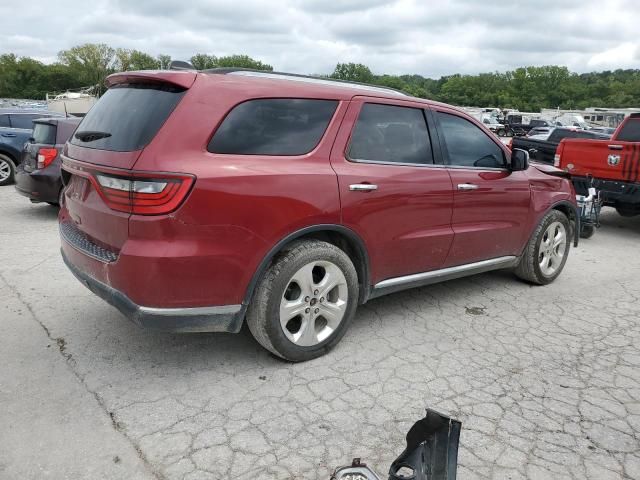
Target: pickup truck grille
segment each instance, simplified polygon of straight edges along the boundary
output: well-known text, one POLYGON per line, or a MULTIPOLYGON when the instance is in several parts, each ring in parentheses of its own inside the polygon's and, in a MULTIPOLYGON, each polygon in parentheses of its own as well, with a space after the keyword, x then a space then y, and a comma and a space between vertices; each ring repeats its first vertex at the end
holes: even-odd
POLYGON ((110 263, 116 261, 118 257, 117 253, 104 248, 94 243, 82 232, 73 224, 69 222, 62 222, 59 227, 62 238, 79 251, 95 259, 106 263, 110 263))

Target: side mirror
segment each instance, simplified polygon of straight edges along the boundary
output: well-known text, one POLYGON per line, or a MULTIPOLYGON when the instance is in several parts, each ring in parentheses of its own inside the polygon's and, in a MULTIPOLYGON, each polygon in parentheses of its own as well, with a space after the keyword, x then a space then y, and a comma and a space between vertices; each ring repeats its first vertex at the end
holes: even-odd
POLYGON ((523 149, 512 149, 510 168, 511 171, 523 171, 528 169, 529 165, 529 153, 523 149))

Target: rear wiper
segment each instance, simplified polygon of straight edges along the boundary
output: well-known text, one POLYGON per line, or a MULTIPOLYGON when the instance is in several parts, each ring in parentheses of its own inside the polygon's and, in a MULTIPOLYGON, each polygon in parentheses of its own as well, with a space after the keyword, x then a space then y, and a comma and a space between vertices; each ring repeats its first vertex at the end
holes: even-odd
POLYGON ((111 137, 112 135, 111 133, 98 131, 79 131, 81 132, 76 132, 74 136, 79 140, 83 142, 90 142, 101 139, 111 137))

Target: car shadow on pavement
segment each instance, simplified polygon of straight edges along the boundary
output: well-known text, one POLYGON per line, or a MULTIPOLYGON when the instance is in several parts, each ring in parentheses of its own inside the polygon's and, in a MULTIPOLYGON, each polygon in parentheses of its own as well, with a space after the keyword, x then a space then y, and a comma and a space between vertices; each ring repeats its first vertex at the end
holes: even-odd
POLYGON ((37 221, 41 221, 49 223, 56 220, 58 216, 59 210, 58 206, 50 205, 46 203, 31 204, 26 200, 27 203, 23 207, 13 208, 11 213, 27 221, 32 222, 37 221))

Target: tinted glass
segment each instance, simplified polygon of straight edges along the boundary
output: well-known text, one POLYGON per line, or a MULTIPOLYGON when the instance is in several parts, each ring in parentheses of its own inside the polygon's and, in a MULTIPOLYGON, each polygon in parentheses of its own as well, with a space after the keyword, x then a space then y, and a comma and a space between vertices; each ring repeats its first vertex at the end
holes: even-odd
POLYGON ((41 144, 56 145, 56 127, 52 125, 48 124, 39 123, 35 123, 34 125, 32 137, 34 138, 34 143, 41 144))
POLYGON ((42 115, 18 114, 12 114, 10 119, 12 128, 27 129, 33 129, 33 120, 42 116, 42 115))
POLYGON ((209 144, 208 150, 214 153, 260 155, 302 155, 310 152, 317 146, 337 107, 338 102, 333 100, 295 99, 257 99, 245 102, 235 107, 227 116, 217 130, 209 144))
POLYGON ((502 149, 493 141, 478 127, 464 118, 449 114, 437 112, 441 132, 444 138, 450 165, 469 167, 492 168, 505 168, 504 155, 502 149))
POLYGON ((6 115, 0 115, 0 127, 10 127, 9 116, 5 114, 6 115))
POLYGON ((636 142, 640 141, 640 119, 629 119, 625 124, 618 135, 616 139, 619 141, 636 142))
POLYGON ((364 104, 357 121, 352 137, 348 155, 350 159, 398 163, 407 163, 416 164, 433 163, 433 159, 430 139, 423 111, 420 109, 377 104, 364 104))
POLYGON ((135 151, 143 148, 151 141, 183 96, 185 91, 168 85, 130 84, 114 86, 106 92, 84 118, 71 139, 71 143, 85 147, 114 151, 135 151))

